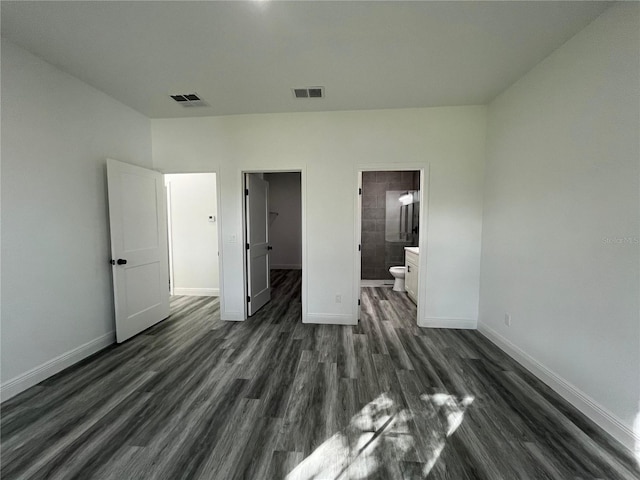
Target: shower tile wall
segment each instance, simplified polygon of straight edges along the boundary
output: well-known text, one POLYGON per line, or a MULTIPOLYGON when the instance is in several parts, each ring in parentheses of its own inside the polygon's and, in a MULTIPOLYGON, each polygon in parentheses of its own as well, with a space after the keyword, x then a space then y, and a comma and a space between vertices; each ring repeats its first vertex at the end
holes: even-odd
POLYGON ((362 213, 362 279, 377 280, 393 279, 388 270, 390 266, 399 265, 404 265, 404 246, 409 244, 393 243, 385 242, 385 233, 386 191, 391 190, 419 190, 419 171, 386 171, 384 172, 363 172, 362 213))

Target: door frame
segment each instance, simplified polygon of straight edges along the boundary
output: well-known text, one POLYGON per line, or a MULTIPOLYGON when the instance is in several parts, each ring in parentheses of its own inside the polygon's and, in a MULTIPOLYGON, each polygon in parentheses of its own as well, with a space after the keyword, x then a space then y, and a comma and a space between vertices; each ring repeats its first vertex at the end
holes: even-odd
POLYGON ((354 318, 358 319, 360 307, 358 303, 361 291, 361 252, 358 248, 361 243, 361 230, 362 220, 361 197, 359 190, 362 186, 362 172, 377 171, 420 171, 420 191, 419 240, 420 257, 419 255, 418 299, 416 323, 425 318, 426 308, 425 292, 427 284, 427 245, 429 194, 429 181, 430 165, 426 163, 381 163, 379 164, 358 164, 355 171, 354 206, 355 215, 354 222, 354 269, 355 273, 353 291, 355 300, 353 310, 354 318))
POLYGON ((168 251, 169 279, 169 290, 170 296, 173 296, 175 287, 174 285, 173 262, 173 246, 172 223, 172 215, 171 213, 172 201, 170 184, 166 186, 166 180, 163 172, 163 179, 165 183, 165 191, 167 214, 167 229, 168 251))
MULTIPOLYGON (((167 201, 167 223, 168 245, 169 276, 170 284, 170 295, 174 295, 175 284, 174 279, 173 256, 173 229, 172 202, 173 200, 171 186, 170 182, 167 186, 165 178, 165 194, 167 201)), ((218 190, 219 189, 218 176, 218 172, 160 172, 164 175, 204 175, 215 174, 216 202, 215 221, 217 232, 218 243, 221 237, 220 232, 220 217, 218 212, 220 207, 219 204, 220 198, 218 190)), ((217 295, 221 295, 220 284, 221 286, 220 261, 221 255, 220 244, 219 242, 217 252, 218 256, 218 282, 219 286, 217 295)))
POLYGON ((243 320, 247 320, 248 316, 247 299, 247 252, 245 246, 247 242, 245 201, 245 195, 244 191, 245 185, 245 174, 251 173, 255 174, 282 173, 300 173, 301 181, 301 189, 300 193, 301 197, 302 259, 301 258, 302 282, 301 300, 302 304, 302 322, 305 323, 307 315, 307 289, 308 285, 307 278, 307 237, 306 214, 306 171, 305 167, 299 167, 295 168, 270 168, 244 169, 240 171, 240 192, 242 200, 241 216, 242 236, 243 279, 243 320))
MULTIPOLYGON (((223 252, 222 231, 221 227, 222 223, 221 193, 220 188, 220 173, 218 169, 202 170, 196 170, 190 171, 169 169, 167 170, 158 170, 162 175, 173 174, 190 174, 211 173, 215 174, 216 180, 216 220, 218 243, 218 276, 219 292, 220 312, 224 311, 223 273, 223 262, 224 256, 223 252)), ((171 231, 167 225, 167 235, 171 236, 171 231)), ((173 292, 173 283, 171 285, 171 292, 173 292)), ((171 276, 171 281, 173 282, 173 278, 171 276)))

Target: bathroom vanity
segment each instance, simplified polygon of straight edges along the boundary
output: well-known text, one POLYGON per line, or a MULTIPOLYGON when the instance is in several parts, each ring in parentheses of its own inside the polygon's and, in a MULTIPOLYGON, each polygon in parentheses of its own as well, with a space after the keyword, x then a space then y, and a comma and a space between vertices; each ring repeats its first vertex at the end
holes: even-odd
POLYGON ((419 263, 419 247, 405 247, 405 265, 406 269, 405 276, 405 288, 410 299, 417 305, 418 299, 418 285, 419 271, 418 267, 419 263))

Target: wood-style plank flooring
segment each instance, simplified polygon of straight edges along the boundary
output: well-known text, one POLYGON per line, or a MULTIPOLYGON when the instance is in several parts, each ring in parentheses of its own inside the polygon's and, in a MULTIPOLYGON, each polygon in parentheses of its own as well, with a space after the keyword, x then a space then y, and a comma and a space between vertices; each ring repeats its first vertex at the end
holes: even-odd
POLYGON ((273 271, 274 300, 246 322, 221 322, 217 297, 173 297, 171 318, 123 344, 111 347, 1 404, 1 479, 258 479, 316 480, 371 479, 553 479, 639 479, 640 473, 633 460, 617 443, 475 331, 420 329, 415 324, 415 307, 406 297, 387 288, 363 288, 363 317, 358 327, 301 324, 300 273, 295 271, 273 271))

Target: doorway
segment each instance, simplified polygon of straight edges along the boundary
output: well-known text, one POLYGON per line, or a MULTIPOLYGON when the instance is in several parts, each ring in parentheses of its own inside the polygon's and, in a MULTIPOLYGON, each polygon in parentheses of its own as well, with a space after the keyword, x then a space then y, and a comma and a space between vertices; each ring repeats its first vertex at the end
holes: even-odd
POLYGON ((216 173, 164 174, 167 198, 170 291, 172 295, 203 296, 220 296, 219 280, 218 229, 217 194, 217 182, 216 173))
POLYGON ((371 305, 372 299, 382 298, 391 304, 395 310, 411 317, 417 322, 420 310, 421 277, 424 277, 425 258, 420 258, 422 234, 426 217, 424 195, 425 177, 423 168, 403 169, 389 169, 377 168, 358 171, 358 195, 356 229, 359 247, 356 266, 358 290, 361 303, 357 318, 361 318, 363 305, 370 311, 380 311, 371 305))
POLYGON ((300 292, 298 297, 304 303, 305 296, 302 289, 304 256, 303 251, 304 226, 303 205, 303 184, 301 171, 256 171, 243 173, 244 204, 243 215, 243 231, 245 247, 244 263, 245 267, 246 311, 247 318, 259 314, 269 315, 272 301, 278 301, 274 296, 285 294, 285 289, 275 288, 283 282, 287 282, 300 292))

